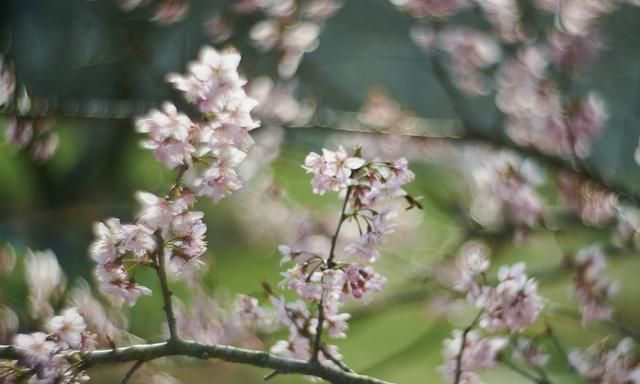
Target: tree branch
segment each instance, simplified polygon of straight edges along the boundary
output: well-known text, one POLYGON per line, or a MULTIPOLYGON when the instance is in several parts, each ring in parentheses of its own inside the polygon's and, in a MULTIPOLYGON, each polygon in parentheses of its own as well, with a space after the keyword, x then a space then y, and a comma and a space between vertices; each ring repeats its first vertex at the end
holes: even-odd
MULTIPOLYGON (((300 374, 318 377, 336 384, 391 384, 388 382, 374 378, 321 365, 320 363, 281 357, 265 352, 220 345, 208 345, 190 341, 177 340, 173 342, 164 342, 149 344, 136 345, 114 349, 104 349, 84 353, 77 351, 70 354, 81 354, 84 368, 88 368, 96 365, 137 361, 148 361, 164 357, 181 356, 203 359, 217 359, 228 362, 249 365, 257 367, 274 369, 281 374, 300 374)), ((0 359, 15 360, 21 356, 10 346, 3 344, 0 348, 0 359)))
MULTIPOLYGON (((327 266, 330 270, 334 266, 335 250, 342 225, 346 218, 347 217, 346 212, 348 201, 352 191, 352 186, 348 186, 344 199, 343 205, 341 210, 340 217, 336 230, 331 241, 331 245, 327 262, 327 266)), ((311 361, 317 361, 319 353, 321 349, 322 335, 324 319, 324 305, 323 301, 324 297, 324 291, 323 291, 318 307, 318 322, 316 330, 316 334, 311 361)))
POLYGON ((164 305, 163 307, 169 331, 169 342, 174 342, 178 340, 178 337, 176 327, 176 320, 171 299, 172 293, 169 288, 166 271, 165 260, 165 251, 164 240, 160 232, 156 232, 155 236, 156 238, 158 249, 156 253, 156 261, 157 263, 155 267, 160 283, 162 296, 164 305))

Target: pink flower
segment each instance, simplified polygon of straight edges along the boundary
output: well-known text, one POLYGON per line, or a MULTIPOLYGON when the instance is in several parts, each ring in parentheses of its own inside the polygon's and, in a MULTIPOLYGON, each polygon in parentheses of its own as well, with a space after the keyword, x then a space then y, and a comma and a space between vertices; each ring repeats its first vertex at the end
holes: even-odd
POLYGON ((127 273, 122 265, 98 265, 95 272, 99 285, 100 290, 105 294, 116 304, 127 303, 130 307, 136 303, 140 296, 147 295, 151 295, 151 290, 134 282, 130 281, 127 273))
POLYGON ((335 152, 323 148, 323 156, 312 152, 306 158, 304 168, 309 173, 315 174, 312 182, 314 193, 321 195, 329 191, 337 191, 348 186, 352 171, 358 169, 364 165, 365 161, 358 157, 350 157, 341 145, 335 152))
POLYGON ((136 121, 136 128, 138 132, 148 134, 149 139, 142 142, 143 147, 153 150, 157 160, 165 164, 171 169, 179 165, 190 165, 196 150, 191 140, 197 133, 197 128, 186 115, 177 112, 176 107, 170 103, 163 103, 163 111, 154 110, 136 121))
POLYGON ((164 198, 161 198, 150 193, 140 191, 136 193, 136 198, 142 206, 140 213, 137 221, 153 230, 166 227, 170 224, 176 214, 179 214, 181 210, 179 207, 175 206, 173 202, 164 198))
POLYGON ((510 267, 504 266, 499 269, 498 275, 499 283, 495 288, 483 287, 483 291, 476 300, 476 306, 485 310, 479 321, 480 327, 491 332, 506 328, 511 331, 520 331, 535 322, 541 310, 542 304, 537 292, 537 283, 524 274, 525 263, 517 263, 510 267))
POLYGON ((57 335, 63 342, 67 343, 70 347, 77 348, 81 346, 83 337, 82 335, 87 326, 83 318, 78 312, 77 308, 70 308, 63 311, 62 315, 51 318, 47 324, 47 330, 52 333, 57 335))
MULTIPOLYGON (((464 352, 462 356, 460 367, 462 374, 462 383, 482 383, 477 373, 479 370, 494 368, 497 364, 498 354, 508 345, 508 339, 501 337, 484 338, 474 331, 470 331, 464 338, 464 352)), ((456 375, 456 371, 458 364, 458 356, 460 352, 463 341, 463 332, 459 330, 453 330, 453 338, 447 339, 443 342, 443 349, 442 353, 445 361, 443 366, 439 367, 446 380, 453 380, 456 375)))
POLYGON ((378 247, 383 244, 386 236, 394 232, 396 226, 393 221, 397 214, 387 209, 382 212, 374 215, 365 219, 367 223, 367 232, 363 234, 357 242, 346 246, 344 250, 347 255, 356 257, 373 263, 379 256, 379 252, 378 247))
POLYGON ((43 332, 37 332, 30 334, 19 334, 14 337, 12 345, 25 359, 27 364, 34 366, 48 363, 57 349, 56 344, 52 341, 50 341, 47 334, 43 332))
POLYGON ((123 231, 119 219, 112 218, 103 223, 98 223, 94 224, 94 235, 98 238, 90 245, 90 254, 93 260, 101 264, 103 264, 115 261, 119 254, 118 244, 124 239, 123 231))

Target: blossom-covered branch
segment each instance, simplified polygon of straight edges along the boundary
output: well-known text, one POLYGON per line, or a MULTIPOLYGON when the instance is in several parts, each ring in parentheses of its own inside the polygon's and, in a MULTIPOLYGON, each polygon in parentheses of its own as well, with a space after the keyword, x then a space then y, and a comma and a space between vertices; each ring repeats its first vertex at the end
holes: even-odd
MULTIPOLYGON (((385 381, 370 377, 329 367, 316 363, 300 360, 281 357, 269 353, 221 345, 208 345, 189 341, 177 340, 173 342, 164 342, 152 344, 145 344, 99 350, 84 353, 71 351, 69 355, 76 355, 82 359, 82 367, 87 368, 97 365, 141 361, 149 361, 163 357, 182 356, 200 359, 217 359, 228 362, 251 365, 257 367, 274 369, 283 374, 301 374, 318 377, 337 384, 385 384, 385 381)), ((21 358, 21 353, 17 351, 11 346, 0 346, 0 359, 14 360, 21 358)))

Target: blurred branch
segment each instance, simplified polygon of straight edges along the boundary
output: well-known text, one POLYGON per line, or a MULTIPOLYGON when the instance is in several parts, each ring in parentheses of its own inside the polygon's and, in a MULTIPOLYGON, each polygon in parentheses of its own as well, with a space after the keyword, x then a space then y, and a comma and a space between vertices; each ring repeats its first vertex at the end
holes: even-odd
MULTIPOLYGON (((164 342, 152 344, 145 344, 113 349, 105 349, 88 352, 75 351, 69 355, 81 355, 83 362, 83 367, 88 368, 95 365, 136 361, 148 361, 164 357, 181 356, 203 359, 218 359, 224 361, 277 370, 280 374, 302 374, 318 377, 337 384, 388 384, 388 382, 374 378, 324 366, 319 363, 281 357, 265 352, 220 345, 209 345, 188 341, 179 340, 172 342, 164 342)), ((16 360, 21 357, 11 346, 0 346, 0 359, 16 360)))
MULTIPOLYGON (((434 57, 432 61, 434 74, 449 97, 459 119, 441 119, 411 118, 411 130, 397 132, 386 132, 361 122, 357 119, 358 114, 353 112, 338 111, 326 108, 320 109, 312 124, 285 127, 292 129, 314 128, 315 127, 340 131, 364 133, 378 135, 399 134, 426 140, 434 143, 451 144, 480 144, 509 149, 532 158, 545 165, 579 174, 585 179, 638 205, 640 201, 640 193, 619 182, 612 180, 577 163, 573 164, 562 158, 540 152, 534 148, 520 146, 503 134, 499 135, 484 132, 472 125, 464 116, 460 96, 439 59, 434 57)), ((130 119, 135 118, 158 106, 159 102, 151 102, 140 100, 118 100, 96 99, 83 100, 73 99, 35 99, 29 111, 21 112, 14 109, 1 110, 0 115, 30 118, 47 117, 58 117, 88 119, 130 119)))
POLYGON ((0 115, 13 117, 12 116, 27 118, 38 118, 55 117, 85 119, 130 119, 146 113, 147 110, 158 104, 140 100, 89 99, 82 99, 84 100, 69 98, 62 99, 56 98, 38 98, 31 101, 31 106, 28 111, 20 111, 14 108, 0 110, 0 115))

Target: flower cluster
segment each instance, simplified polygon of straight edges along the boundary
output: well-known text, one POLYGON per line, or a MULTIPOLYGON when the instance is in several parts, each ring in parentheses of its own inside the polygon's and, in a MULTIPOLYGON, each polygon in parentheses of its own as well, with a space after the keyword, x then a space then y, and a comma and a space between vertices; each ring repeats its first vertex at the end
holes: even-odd
POLYGON ((519 263, 509 266, 502 266, 498 272, 498 282, 495 287, 477 283, 478 276, 484 275, 489 263, 485 256, 479 249, 464 253, 463 258, 458 264, 460 269, 458 278, 453 287, 459 291, 467 294, 467 299, 483 312, 479 319, 479 326, 486 331, 491 332, 506 330, 513 332, 521 331, 536 321, 542 308, 542 303, 537 291, 537 282, 525 274, 525 263, 519 263))
POLYGON ((611 319, 612 310, 607 303, 617 292, 617 285, 608 281, 603 273, 606 268, 606 256, 600 246, 595 245, 581 249, 573 262, 573 267, 575 271, 574 284, 575 294, 582 311, 582 323, 586 324, 596 321, 611 319))
POLYGON ((482 287, 480 296, 475 301, 476 306, 484 311, 479 322, 480 327, 491 332, 504 329, 512 331, 521 331, 536 321, 543 305, 537 291, 537 283, 533 278, 528 278, 524 272, 525 263, 517 263, 510 267, 506 266, 501 267, 498 272, 498 283, 496 287, 482 287))
POLYGON ((640 365, 635 357, 633 340, 629 339, 623 339, 613 348, 607 346, 605 342, 594 345, 583 351, 574 350, 569 355, 569 359, 571 364, 581 376, 596 384, 623 383, 635 383, 640 381, 640 365))
MULTIPOLYGON (((150 20, 161 25, 167 25, 176 23, 182 21, 186 16, 190 7, 188 0, 160 0, 153 11, 153 14, 150 20)), ((116 2, 123 11, 130 12, 137 8, 146 7, 153 3, 153 0, 116 0, 116 2)))
POLYGON ((521 145, 531 145, 545 152, 557 155, 575 155, 583 158, 589 155, 591 142, 604 127, 607 115, 603 102, 596 94, 592 93, 581 99, 564 101, 556 83, 547 74, 549 55, 547 50, 539 46, 530 46, 520 50, 516 56, 503 64, 496 75, 497 88, 496 103, 499 108, 507 117, 507 132, 514 141, 521 145))
POLYGON ((535 226, 542 220, 544 201, 535 189, 544 181, 542 171, 530 160, 524 160, 512 152, 508 151, 492 152, 483 152, 473 151, 468 154, 473 157, 472 165, 468 168, 475 186, 474 197, 471 208, 471 215, 481 223, 487 225, 499 225, 504 213, 518 229, 535 226))
POLYGON ((241 187, 242 183, 237 173, 237 167, 246 156, 246 152, 253 143, 249 131, 259 125, 252 117, 250 112, 258 103, 246 95, 242 86, 247 82, 237 73, 241 55, 232 50, 220 52, 210 47, 206 47, 201 50, 199 60, 190 64, 188 73, 184 75, 175 74, 169 75, 169 80, 176 88, 184 93, 187 100, 197 105, 205 117, 205 121, 198 123, 192 122, 189 117, 181 113, 170 103, 165 103, 162 111, 156 109, 137 121, 137 128, 139 132, 148 134, 148 138, 142 145, 153 150, 157 159, 171 168, 180 167, 186 171, 184 175, 185 183, 199 195, 209 196, 216 202, 232 193, 241 187))
POLYGON ((83 318, 78 312, 76 308, 68 308, 60 315, 51 318, 46 325, 47 332, 36 332, 29 334, 19 334, 14 337, 12 345, 20 356, 13 368, 14 376, 8 376, 9 380, 25 375, 30 378, 29 383, 59 383, 68 384, 86 382, 89 378, 80 366, 72 364, 73 354, 92 350, 94 343, 94 336, 86 331, 86 324, 83 318))
POLYGON ((241 181, 236 169, 253 143, 248 131, 258 126, 250 114, 257 102, 245 94, 243 87, 246 82, 238 73, 240 55, 232 49, 221 52, 209 47, 201 49, 199 60, 189 64, 188 74, 171 74, 168 79, 176 88, 184 93, 187 100, 197 105, 204 116, 203 122, 196 123, 170 103, 164 103, 162 110, 154 110, 136 121, 137 130, 148 135, 142 144, 153 151, 157 159, 169 167, 179 169, 176 182, 166 196, 162 197, 146 192, 138 192, 136 196, 142 207, 134 223, 123 224, 116 217, 95 225, 96 239, 90 249, 91 256, 97 264, 96 274, 101 290, 117 303, 134 304, 140 296, 151 294, 151 290, 135 282, 136 270, 141 267, 152 267, 158 271, 163 270, 173 277, 184 276, 191 282, 203 263, 199 258, 206 250, 204 213, 192 210, 198 196, 208 196, 217 202, 241 187, 241 181))
POLYGON ((537 292, 537 282, 532 278, 528 278, 524 272, 525 264, 521 263, 500 267, 498 271, 498 282, 494 287, 488 283, 486 274, 489 264, 485 247, 480 244, 470 243, 462 248, 456 262, 457 267, 453 284, 453 289, 465 294, 467 301, 473 304, 480 312, 464 332, 455 329, 453 339, 445 340, 443 352, 445 362, 441 369, 445 379, 453 381, 458 377, 460 383, 482 384, 477 372, 482 369, 495 367, 499 354, 509 343, 509 338, 493 336, 481 337, 479 333, 473 330, 476 326, 488 334, 505 331, 511 332, 511 339, 519 342, 513 344, 513 357, 533 367, 542 368, 549 358, 539 347, 526 338, 521 337, 518 333, 535 323, 542 309, 542 301, 537 292))
POLYGON ((94 230, 96 238, 90 249, 91 256, 97 264, 96 274, 101 290, 117 303, 127 302, 131 307, 141 295, 151 295, 151 290, 134 282, 137 267, 152 266, 157 268, 162 259, 167 272, 174 276, 182 274, 188 277, 201 266, 199 258, 206 250, 206 242, 204 238, 206 226, 202 221, 203 213, 189 210, 195 201, 194 195, 187 190, 181 190, 176 198, 162 198, 147 192, 138 192, 137 197, 143 206, 135 224, 122 224, 115 218, 96 224, 94 230))
POLYGON ((583 180, 576 173, 562 173, 559 178, 558 186, 561 197, 563 201, 567 206, 570 212, 578 217, 588 224, 599 226, 605 225, 615 218, 619 203, 616 195, 593 183, 583 180))
MULTIPOLYGON (((5 130, 5 138, 8 144, 17 150, 24 149, 29 151, 33 159, 40 162, 45 162, 54 154, 58 144, 58 136, 51 129, 50 120, 43 118, 27 118, 14 115, 9 118, 5 130)), ((24 90, 19 97, 16 94, 16 80, 15 75, 12 69, 6 62, 0 53, 0 109, 7 106, 14 107, 18 107, 18 109, 28 109, 30 104, 29 97, 24 90)))
POLYGON ((284 78, 290 77, 295 73, 304 54, 315 50, 318 45, 318 38, 325 20, 343 5, 339 0, 315 0, 304 2, 301 8, 295 2, 264 2, 261 7, 267 18, 255 24, 250 31, 250 36, 258 48, 265 51, 276 49, 282 53, 278 68, 279 75, 284 78), (285 3, 289 6, 282 6, 285 3))
POLYGON ((415 26, 411 32, 411 37, 418 46, 427 53, 431 53, 435 48, 446 54, 450 61, 453 80, 458 88, 469 95, 481 95, 489 92, 489 78, 483 73, 501 59, 501 50, 495 39, 490 35, 468 27, 450 27, 437 32, 423 26, 415 26))
POLYGON ((377 160, 367 161, 361 157, 360 149, 349 155, 342 147, 334 151, 324 149, 322 155, 313 152, 306 157, 304 168, 313 175, 312 185, 315 193, 322 194, 332 191, 343 194, 345 200, 338 227, 327 249, 320 247, 300 250, 284 245, 279 246, 283 263, 294 263, 285 273, 281 286, 296 293, 302 300, 289 303, 269 292, 280 322, 290 329, 290 337, 273 345, 272 352, 301 359, 319 358, 322 363, 333 364, 339 356, 336 347, 324 344, 320 339, 322 330, 326 328, 329 335, 334 338, 344 337, 350 315, 339 310, 349 298, 368 300, 371 293, 382 289, 386 279, 375 271, 371 264, 380 257, 379 247, 394 229, 393 219, 394 213, 388 209, 378 209, 390 197, 405 197, 410 203, 419 204, 403 190, 402 186, 413 179, 413 173, 408 170, 406 160, 402 159, 391 162, 377 160), (360 232, 359 238, 353 243, 338 246, 340 231, 346 221, 354 222, 360 232), (318 308, 316 312, 309 308, 307 302, 318 308), (315 349, 315 345, 320 345, 320 351, 315 349))
POLYGON ((481 334, 475 331, 471 331, 466 334, 459 330, 454 330, 452 339, 446 339, 443 343, 443 356, 445 363, 440 368, 443 375, 446 380, 453 382, 456 377, 458 369, 460 372, 460 378, 459 383, 472 384, 481 384, 482 382, 477 372, 484 369, 491 369, 496 367, 500 352, 508 345, 508 339, 503 337, 482 337, 481 334), (459 365, 458 360, 461 349, 463 352, 462 357, 459 365))
POLYGON ((343 0, 305 0, 299 1, 287 0, 283 1, 265 0, 248 0, 235 2, 227 14, 215 13, 206 24, 207 30, 217 43, 221 43, 228 39, 233 33, 233 21, 238 14, 261 13, 260 20, 251 27, 249 35, 255 46, 263 52, 275 50, 279 54, 278 73, 281 78, 290 78, 295 74, 304 54, 315 50, 318 45, 318 38, 323 26, 324 22, 343 6, 343 0))

